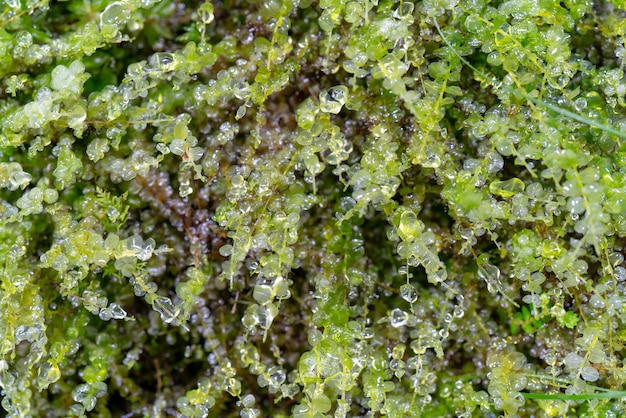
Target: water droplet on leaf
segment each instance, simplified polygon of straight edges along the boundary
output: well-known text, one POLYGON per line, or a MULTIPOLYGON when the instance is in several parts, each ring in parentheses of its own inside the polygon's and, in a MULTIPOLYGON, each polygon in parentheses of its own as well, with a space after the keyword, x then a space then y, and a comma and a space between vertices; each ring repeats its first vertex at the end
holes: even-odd
POLYGON ((319 96, 320 102, 320 111, 327 113, 338 114, 346 102, 348 97, 348 88, 345 86, 335 86, 326 91, 322 91, 319 96))
POLYGON ((197 11, 197 15, 199 20, 202 24, 207 25, 213 22, 214 18, 214 6, 209 2, 205 2, 199 7, 197 11))
POLYGON ((493 194, 495 194, 505 198, 508 198, 513 196, 524 191, 525 185, 523 181, 517 178, 513 178, 508 180, 503 181, 497 180, 491 183, 489 187, 489 191, 493 194))
POLYGON ((408 283, 401 285, 400 291, 401 297, 406 301, 412 304, 416 301, 418 297, 417 292, 414 286, 408 283))
POLYGON ((59 380, 61 376, 60 370, 57 365, 53 364, 49 361, 41 365, 39 369, 38 378, 38 386, 42 389, 46 389, 51 384, 59 380))
POLYGON ((402 326, 406 325, 407 322, 409 318, 409 314, 406 312, 398 308, 394 308, 390 314, 391 318, 391 324, 394 328, 398 328, 402 326))
POLYGON ((425 225, 419 220, 418 220, 416 215, 412 210, 408 210, 403 212, 400 218, 400 222, 398 227, 400 234, 400 238, 406 241, 412 241, 416 239, 422 231, 425 225))
POLYGON ((599 378, 599 374, 598 370, 591 366, 584 366, 581 371, 581 375, 582 379, 589 382, 593 382, 598 380, 599 378))

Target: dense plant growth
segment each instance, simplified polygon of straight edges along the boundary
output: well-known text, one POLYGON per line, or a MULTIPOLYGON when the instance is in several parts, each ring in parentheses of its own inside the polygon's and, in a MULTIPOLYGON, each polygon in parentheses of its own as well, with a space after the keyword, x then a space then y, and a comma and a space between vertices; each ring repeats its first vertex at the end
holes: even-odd
POLYGON ((236 0, 207 2, 139 0, 1 0, 0 13, 0 397, 9 417, 46 416, 333 417, 372 416, 622 416, 626 414, 624 349, 626 342, 626 79, 626 17, 620 1, 562 0, 429 0, 417 3, 391 0, 236 0))

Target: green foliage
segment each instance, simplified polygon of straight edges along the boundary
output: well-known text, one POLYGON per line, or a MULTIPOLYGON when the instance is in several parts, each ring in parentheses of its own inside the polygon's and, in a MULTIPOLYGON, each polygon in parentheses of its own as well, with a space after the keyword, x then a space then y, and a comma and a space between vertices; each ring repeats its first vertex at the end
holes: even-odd
POLYGON ((191 3, 153 0, 87 1, 6 0, 0 4, 0 402, 8 417, 51 416, 319 417, 386 416, 623 416, 626 412, 624 349, 626 342, 626 52, 623 1, 516 1, 276 0, 191 3))

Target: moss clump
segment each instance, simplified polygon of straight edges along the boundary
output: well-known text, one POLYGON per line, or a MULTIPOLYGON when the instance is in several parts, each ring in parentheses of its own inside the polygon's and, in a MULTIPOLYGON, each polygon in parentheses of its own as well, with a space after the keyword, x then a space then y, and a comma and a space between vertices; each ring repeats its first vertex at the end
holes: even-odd
POLYGON ((298 418, 332 416, 620 416, 626 413, 623 350, 626 341, 626 118, 625 107, 626 25, 622 1, 489 1, 281 0, 192 3, 148 0, 47 2, 5 0, 0 10, 0 381, 2 406, 10 417, 45 416, 293 416, 298 418))

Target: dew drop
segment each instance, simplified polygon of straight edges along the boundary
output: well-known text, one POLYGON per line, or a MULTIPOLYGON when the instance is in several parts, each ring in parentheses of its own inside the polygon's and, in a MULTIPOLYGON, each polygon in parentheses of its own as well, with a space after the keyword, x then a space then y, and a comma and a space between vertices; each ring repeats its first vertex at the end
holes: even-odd
POLYGON ((499 268, 489 263, 481 263, 478 267, 478 273, 479 277, 485 281, 487 285, 488 291, 492 294, 498 293, 501 273, 499 268))
POLYGON ((399 228, 400 236, 404 241, 412 241, 416 239, 418 235, 423 231, 424 225, 420 220, 418 220, 416 215, 412 210, 408 210, 403 212, 400 218, 399 228))
POLYGON ((307 339, 308 343, 312 346, 316 345, 324 339, 323 334, 318 330, 312 330, 308 335, 307 339))
POLYGON ((589 382, 593 382, 598 380, 599 378, 599 373, 597 369, 596 369, 591 366, 584 366, 581 371, 581 375, 582 379, 589 382))
POLYGON ((110 221, 115 222, 121 214, 119 210, 116 207, 112 206, 108 206, 106 210, 107 216, 108 217, 110 221))
POLYGON ((307 405, 298 405, 293 408, 292 415, 295 418, 307 418, 315 415, 314 414, 311 410, 311 407, 307 405))
POLYGON ((258 324, 261 328, 266 330, 269 329, 274 319, 278 313, 278 309, 273 303, 269 303, 258 307, 257 312, 258 324))
POLYGON ((308 153, 304 156, 303 161, 307 169, 312 175, 316 175, 320 173, 324 170, 324 164, 320 162, 319 157, 314 153, 308 153))
POLYGON ((504 165, 504 161, 501 155, 495 152, 492 152, 486 155, 487 168, 486 166, 488 172, 494 173, 498 172, 503 169, 504 165))
POLYGON ((228 257, 231 255, 232 249, 232 245, 228 244, 221 246, 218 251, 220 255, 221 255, 224 257, 228 257))
POLYGON ((544 359, 547 364, 551 366, 555 366, 557 362, 558 358, 555 353, 551 352, 550 352, 546 354, 544 359))
POLYGON ((192 186, 186 181, 181 181, 181 183, 179 187, 179 192, 178 192, 180 197, 183 198, 190 196, 193 192, 194 190, 192 186))
POLYGON ((250 394, 246 394, 242 399, 241 402, 244 407, 248 408, 252 407, 255 403, 255 399, 254 395, 250 394))
POLYGON ((157 296, 152 304, 154 310, 158 312, 161 316, 161 319, 166 323, 171 323, 177 318, 180 313, 180 309, 177 307, 175 307, 170 298, 163 296, 157 296))
POLYGON ((584 260, 576 260, 572 265, 572 270, 578 274, 582 275, 586 273, 588 269, 588 263, 584 260))
POLYGON ((402 326, 406 325, 407 321, 408 321, 409 315, 408 313, 398 308, 396 308, 392 310, 391 315, 391 324, 394 328, 398 328, 402 326))
POLYGON ((426 155, 425 158, 419 163, 425 168, 438 168, 441 164, 441 159, 439 155, 433 151, 428 151, 427 150, 426 155))
POLYGON ((102 308, 101 310, 100 308, 99 316, 101 320, 105 321, 109 321, 111 318, 111 313, 106 308, 102 308))
POLYGON ((115 319, 124 319, 127 315, 126 311, 117 303, 116 304, 115 302, 110 304, 109 308, 108 308, 112 318, 115 319))
POLYGON ((380 69, 384 77, 392 81, 398 80, 405 74, 408 69, 408 65, 403 62, 394 54, 390 53, 385 56, 379 63, 380 69))
POLYGON ((587 107, 587 103, 586 99, 582 98, 577 98, 573 103, 573 108, 578 112, 582 112, 587 107))
POLYGON ((45 389, 51 384, 59 380, 61 376, 58 366, 53 364, 49 361, 41 365, 39 369, 38 378, 38 384, 40 388, 45 389))
POLYGON ((345 86, 335 86, 327 90, 321 92, 319 97, 320 103, 320 111, 327 113, 338 114, 346 102, 348 97, 348 88, 345 86))
POLYGON ((160 70, 166 72, 172 71, 176 69, 177 62, 174 55, 170 53, 166 53, 158 52, 151 56, 149 61, 151 65, 160 70))
POLYGON ((417 301, 418 295, 416 290, 414 286, 408 283, 404 284, 400 287, 400 294, 403 299, 409 303, 414 303, 417 301))
POLYGON ((32 180, 32 176, 28 173, 22 171, 20 166, 20 170, 13 173, 9 179, 8 189, 12 191, 19 189, 24 190, 32 180))
POLYGON ((622 253, 618 252, 614 252, 610 254, 609 255, 608 259, 612 266, 617 266, 623 263, 624 261, 624 256, 622 253))
POLYGON ((82 403, 89 394, 91 392, 90 389, 90 385, 85 383, 77 386, 72 390, 72 397, 74 401, 82 403))
POLYGON ((197 11, 197 15, 199 20, 202 24, 207 25, 213 22, 214 18, 214 8, 213 4, 209 2, 205 2, 199 7, 197 11))
POLYGON ((579 215, 585 212, 586 211, 584 199, 580 196, 573 196, 568 199, 566 207, 570 212, 571 214, 575 214, 579 215))
POLYGON ((444 282, 447 278, 448 274, 447 275, 447 271, 445 268, 441 268, 428 275, 429 282, 436 284, 444 282))
POLYGON ((273 297, 272 291, 272 287, 265 285, 255 285, 253 292, 253 297, 258 303, 263 304, 269 302, 273 297))
POLYGON ((240 413, 240 417, 243 418, 255 418, 259 416, 261 412, 257 409, 251 408, 243 408, 240 413))
POLYGON ((571 369, 578 369, 582 363, 583 362, 583 358, 577 354, 573 353, 569 353, 564 359, 563 362, 565 366, 571 369))
POLYGON ((606 305, 603 299, 600 295, 596 294, 593 294, 590 299, 589 302, 593 308, 597 309, 601 309, 605 307, 606 305))
POLYGON ((125 7, 119 2, 115 2, 108 5, 103 11, 100 16, 100 26, 109 25, 117 25, 123 22, 125 16, 128 14, 125 7))
POLYGON ((489 191, 494 194, 507 198, 514 196, 516 194, 523 192, 525 188, 525 185, 523 181, 517 178, 513 178, 508 180, 503 181, 497 180, 491 183, 489 187, 489 191))
POLYGON ((323 414, 327 412, 331 409, 332 405, 330 400, 325 394, 321 393, 313 398, 311 402, 311 404, 315 410, 322 413, 323 414))
POLYGON ((393 17, 398 19, 402 19, 411 15, 412 15, 414 8, 414 4, 409 2, 405 2, 407 3, 401 3, 400 6, 395 9, 393 13, 393 17))

